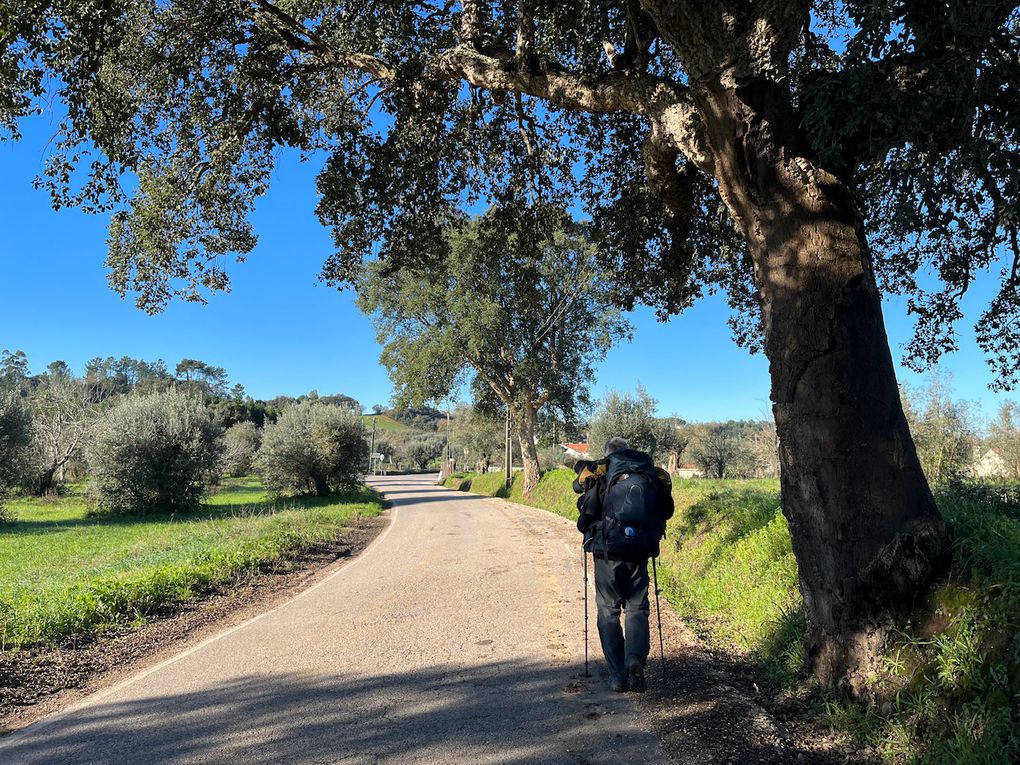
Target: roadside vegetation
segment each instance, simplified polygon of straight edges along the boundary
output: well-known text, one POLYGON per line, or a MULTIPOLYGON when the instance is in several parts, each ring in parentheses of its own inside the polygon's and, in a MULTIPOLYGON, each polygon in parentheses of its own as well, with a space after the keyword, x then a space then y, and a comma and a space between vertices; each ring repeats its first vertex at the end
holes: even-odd
POLYGON ((291 560, 310 547, 336 541, 360 517, 376 516, 383 510, 379 496, 366 488, 335 496, 273 498, 255 477, 228 478, 193 513, 90 516, 85 496, 78 486, 57 497, 21 498, 10 502, 16 520, 0 529, 0 644, 5 650, 59 642, 72 637, 92 635, 117 624, 139 623, 168 606, 197 597, 210 588, 291 560))
MULTIPOLYGON (((801 699, 839 731, 876 750, 886 762, 937 765, 960 763, 1003 765, 1020 760, 1020 710, 1020 504, 1020 488, 1015 484, 954 483, 937 492, 939 508, 956 528, 955 564, 949 576, 917 608, 909 626, 884 650, 884 674, 873 678, 870 699, 853 701, 840 692, 814 687, 804 674, 804 616, 789 532, 781 509, 778 480, 675 480, 676 515, 670 521, 660 563, 660 583, 670 603, 710 644, 736 654, 756 668, 758 678, 773 700, 801 699)), ((524 498, 517 474, 509 491, 504 490, 502 474, 456 474, 445 481, 447 487, 504 497, 576 519, 573 471, 562 467, 544 473, 531 498, 524 498)))

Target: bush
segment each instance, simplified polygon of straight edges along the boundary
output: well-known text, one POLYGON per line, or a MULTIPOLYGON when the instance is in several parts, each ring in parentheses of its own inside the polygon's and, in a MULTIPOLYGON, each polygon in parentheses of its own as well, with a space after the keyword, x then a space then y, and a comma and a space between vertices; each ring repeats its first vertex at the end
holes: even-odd
POLYGON ((236 423, 227 429, 225 436, 225 446, 224 469, 228 475, 236 477, 248 475, 252 470, 255 458, 262 441, 262 433, 253 422, 245 421, 236 423))
POLYGON ((32 424, 30 414, 18 391, 0 391, 0 522, 7 519, 2 501, 11 487, 19 484, 24 476, 25 468, 31 457, 32 447, 32 424))
POLYGON ((538 457, 540 469, 543 472, 556 469, 563 467, 568 467, 572 465, 573 461, 568 464, 568 460, 570 460, 562 448, 558 446, 549 446, 538 451, 538 457))
POLYGON ((256 468, 268 488, 275 492, 313 493, 322 496, 334 491, 349 491, 358 484, 368 458, 368 446, 364 438, 364 425, 360 415, 334 406, 306 401, 285 409, 275 424, 266 427, 261 448, 256 459, 256 468))
POLYGON ((141 396, 126 396, 101 418, 85 454, 92 478, 89 488, 89 507, 94 512, 129 513, 174 513, 196 509, 201 503, 207 476, 219 468, 224 433, 199 399, 177 390, 141 396))

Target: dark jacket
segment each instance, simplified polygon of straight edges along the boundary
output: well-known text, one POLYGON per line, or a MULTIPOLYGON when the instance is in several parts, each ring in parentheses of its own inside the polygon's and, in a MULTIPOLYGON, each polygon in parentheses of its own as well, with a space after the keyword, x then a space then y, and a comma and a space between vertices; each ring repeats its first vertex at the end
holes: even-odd
POLYGON ((667 520, 675 513, 669 474, 654 465, 649 455, 636 450, 629 449, 616 452, 601 460, 580 462, 575 465, 577 476, 573 484, 574 491, 580 495, 577 504, 579 512, 577 527, 585 536, 584 547, 598 556, 616 560, 642 560, 658 554, 658 542, 667 520), (647 477, 655 494, 655 518, 658 528, 644 528, 644 545, 623 537, 623 528, 616 518, 604 519, 607 503, 619 504, 620 500, 612 489, 638 472, 647 477))

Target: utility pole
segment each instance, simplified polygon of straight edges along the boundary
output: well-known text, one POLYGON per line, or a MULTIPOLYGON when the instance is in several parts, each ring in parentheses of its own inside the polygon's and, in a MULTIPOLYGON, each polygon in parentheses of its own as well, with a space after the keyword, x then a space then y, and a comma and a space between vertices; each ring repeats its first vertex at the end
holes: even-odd
POLYGON ((447 428, 446 432, 447 438, 447 463, 452 459, 451 425, 451 409, 450 404, 448 401, 447 412, 447 428))
POLYGON ((505 430, 505 441, 504 456, 505 488, 509 490, 512 479, 512 451, 511 428, 511 411, 509 406, 507 406, 505 430))

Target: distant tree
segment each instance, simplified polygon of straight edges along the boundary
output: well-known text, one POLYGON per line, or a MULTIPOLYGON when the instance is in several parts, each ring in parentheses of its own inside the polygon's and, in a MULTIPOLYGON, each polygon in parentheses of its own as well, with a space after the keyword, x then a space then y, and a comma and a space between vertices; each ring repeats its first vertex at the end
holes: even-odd
POLYGON ((584 226, 573 223, 561 210, 539 207, 514 210, 514 214, 492 212, 478 219, 454 221, 428 245, 429 277, 388 270, 383 261, 368 265, 359 286, 361 307, 374 318, 383 353, 381 359, 393 379, 397 401, 418 404, 447 398, 465 376, 474 378, 476 394, 490 395, 511 409, 524 467, 524 491, 528 495, 538 483, 539 467, 535 441, 536 416, 545 407, 557 410, 570 419, 579 404, 585 404, 596 361, 630 328, 612 305, 607 275, 602 272, 584 226))
POLYGON ((51 378, 61 379, 62 378, 69 378, 73 377, 73 373, 68 364, 62 360, 56 360, 47 365, 47 370, 46 375, 51 378))
POLYGON ((223 432, 197 396, 180 390, 170 390, 165 392, 125 396, 99 419, 85 452, 91 479, 89 485, 89 506, 95 512, 144 514, 182 512, 197 509, 204 494, 207 477, 218 469, 221 460, 223 432))
POLYGON ((745 435, 747 455, 750 461, 752 477, 765 478, 775 478, 779 476, 779 448, 777 432, 774 421, 770 418, 762 422, 758 428, 745 435))
POLYGON ((26 354, 20 350, 13 352, 5 349, 0 355, 0 385, 9 388, 21 388, 28 376, 28 362, 26 354))
POLYGON ((185 358, 178 363, 175 370, 176 378, 190 387, 192 386, 210 396, 223 397, 227 396, 227 375, 225 369, 207 364, 198 360, 185 358))
POLYGON ((379 404, 375 404, 377 405, 373 405, 372 410, 375 415, 380 415, 384 413, 385 407, 379 404))
POLYGON ((987 444, 996 450, 1006 465, 1008 477, 1014 480, 1020 480, 1020 406, 1014 401, 1006 401, 1000 405, 996 419, 990 424, 987 444))
POLYGON ((2 504, 9 490, 22 482, 24 475, 24 468, 30 457, 32 434, 32 426, 31 415, 18 390, 11 387, 0 386, 0 521, 8 519, 2 504))
POLYGON ((55 374, 52 369, 55 365, 50 365, 51 370, 32 391, 28 399, 33 415, 33 439, 37 460, 35 476, 31 486, 32 491, 42 494, 52 491, 69 463, 80 456, 99 414, 100 393, 83 380, 76 379, 67 368, 58 368, 55 374))
POLYGON ((716 423, 700 423, 693 428, 689 454, 692 459, 707 476, 720 479, 732 476, 735 471, 739 475, 741 466, 746 463, 746 452, 741 441, 740 430, 731 423, 716 423))
POLYGON ((306 493, 324 496, 332 492, 354 489, 363 473, 368 459, 368 445, 364 437, 364 424, 360 415, 350 409, 309 401, 304 401, 284 409, 276 422, 265 427, 262 444, 255 462, 256 469, 267 487, 276 492, 306 493))
POLYGON ((590 454, 600 457, 607 441, 614 436, 625 437, 632 448, 649 453, 656 462, 667 463, 673 454, 678 458, 686 446, 688 439, 684 421, 674 417, 660 418, 655 416, 657 401, 639 384, 634 394, 610 391, 599 405, 591 422, 589 433, 590 454))
POLYGON ((904 408, 922 467, 930 483, 937 485, 947 482, 963 473, 972 461, 975 435, 970 408, 966 403, 952 399, 952 381, 949 375, 935 368, 929 375, 925 385, 915 390, 906 385, 902 386, 904 408))
POLYGON ((262 433, 252 421, 242 421, 232 425, 225 431, 225 451, 223 465, 225 472, 229 475, 236 477, 248 475, 252 470, 256 456, 262 441, 262 433))
POLYGON ((502 454, 505 443, 505 426, 501 419, 493 417, 479 408, 461 404, 457 407, 454 419, 455 455, 463 454, 465 459, 480 472, 486 472, 491 462, 502 454))
POLYGON ((418 470, 426 470, 431 463, 443 455, 446 445, 445 438, 433 436, 420 436, 409 441, 405 449, 405 454, 418 470))

